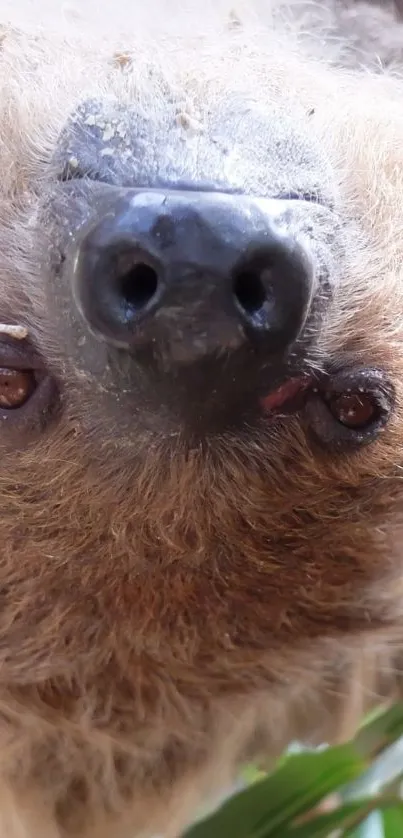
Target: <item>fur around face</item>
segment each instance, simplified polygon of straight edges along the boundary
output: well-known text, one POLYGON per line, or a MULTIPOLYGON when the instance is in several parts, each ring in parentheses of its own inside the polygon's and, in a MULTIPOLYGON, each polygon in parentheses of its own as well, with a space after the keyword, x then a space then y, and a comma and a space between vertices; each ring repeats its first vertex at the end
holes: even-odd
MULTIPOLYGON (((18 0, 5 6, 0 57, 0 247, 1 321, 26 325, 31 343, 58 381, 61 405, 37 437, 3 420, 0 479, 0 838, 122 838, 161 833, 174 838, 191 819, 199 802, 230 781, 245 758, 277 754, 294 737, 313 742, 336 740, 350 733, 365 708, 398 689, 403 630, 401 533, 403 444, 403 131, 402 82, 399 73, 401 31, 390 10, 363 3, 246 3, 244 8, 223 3, 182 4, 121 2, 113 18, 89 0, 62 17, 54 1, 41 0, 30 11, 18 0), (311 363, 319 368, 328 360, 345 367, 357 362, 383 369, 396 389, 396 407, 382 435, 356 452, 317 451, 297 417, 267 429, 262 425, 241 434, 226 434, 201 448, 187 449, 164 415, 148 417, 141 403, 133 419, 135 432, 128 432, 120 411, 112 412, 97 362, 79 353, 75 320, 48 263, 54 245, 53 220, 44 225, 43 208, 60 175, 55 150, 69 118, 85 100, 102 102, 107 115, 111 96, 128 112, 134 102, 147 127, 143 164, 149 154, 160 169, 170 149, 172 113, 189 129, 178 153, 172 144, 172 165, 191 177, 214 158, 204 150, 212 123, 217 131, 241 109, 249 154, 227 165, 245 188, 267 171, 269 136, 250 130, 249 114, 257 112, 280 132, 278 171, 292 185, 288 130, 298 122, 300 142, 315 140, 324 169, 306 168, 318 188, 331 189, 344 260, 311 363)), ((58 223, 70 231, 67 204, 58 202, 58 223)))

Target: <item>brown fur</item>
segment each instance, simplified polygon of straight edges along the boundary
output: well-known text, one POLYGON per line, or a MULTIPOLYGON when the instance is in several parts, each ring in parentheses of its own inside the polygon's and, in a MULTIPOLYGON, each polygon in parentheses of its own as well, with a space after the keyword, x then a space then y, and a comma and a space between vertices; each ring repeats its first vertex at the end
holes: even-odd
POLYGON ((350 6, 344 18, 338 4, 307 10, 288 4, 271 20, 266 3, 255 19, 249 6, 209 28, 207 10, 169 24, 180 31, 175 46, 162 35, 166 17, 152 16, 153 37, 139 11, 118 23, 126 36, 69 23, 64 37, 56 22, 37 34, 34 20, 23 27, 4 26, 0 58, 0 272, 3 321, 27 323, 34 343, 63 380, 66 402, 58 420, 33 445, 2 445, 0 544, 0 838, 57 838, 179 834, 201 801, 231 780, 243 758, 278 753, 294 737, 315 741, 337 739, 351 732, 363 709, 394 690, 403 636, 403 597, 401 552, 403 437, 403 135, 402 80, 378 66, 370 20, 383 21, 376 38, 381 58, 397 60, 395 23, 389 24, 391 12, 361 8, 349 41, 350 6), (277 430, 275 439, 262 427, 241 437, 228 435, 201 450, 187 451, 180 440, 154 434, 134 450, 118 440, 101 415, 91 424, 90 394, 94 384, 66 363, 40 276, 46 232, 35 228, 37 199, 51 178, 49 160, 56 137, 82 93, 82 82, 98 91, 113 89, 123 99, 146 94, 150 61, 171 90, 185 84, 191 101, 246 88, 263 103, 287 85, 303 103, 315 109, 313 128, 337 170, 346 217, 361 219, 360 246, 350 253, 348 271, 333 301, 317 357, 361 358, 388 371, 397 391, 396 411, 380 439, 353 455, 331 457, 312 448, 296 418, 277 430), (118 49, 133 51, 128 70, 111 59, 118 49))

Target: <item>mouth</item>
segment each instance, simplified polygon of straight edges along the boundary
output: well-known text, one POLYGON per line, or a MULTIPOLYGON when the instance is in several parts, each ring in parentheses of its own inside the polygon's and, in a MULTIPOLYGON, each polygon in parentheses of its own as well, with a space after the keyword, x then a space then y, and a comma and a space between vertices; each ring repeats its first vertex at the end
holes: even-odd
POLYGON ((305 377, 294 377, 283 383, 277 388, 265 396, 260 399, 260 405, 264 412, 270 414, 278 413, 279 411, 292 412, 296 412, 299 408, 303 406, 304 398, 313 383, 313 379, 307 376, 305 377))

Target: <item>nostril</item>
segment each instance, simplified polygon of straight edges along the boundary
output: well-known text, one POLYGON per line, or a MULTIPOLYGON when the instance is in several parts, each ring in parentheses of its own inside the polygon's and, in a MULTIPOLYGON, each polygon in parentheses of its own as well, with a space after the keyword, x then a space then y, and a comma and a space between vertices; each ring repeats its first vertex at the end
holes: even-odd
POLYGON ((234 278, 233 291, 235 299, 239 307, 248 315, 253 315, 259 312, 262 308, 266 300, 266 290, 262 279, 261 272, 257 267, 240 271, 234 278))
POLYGON ((306 320, 310 306, 314 287, 314 265, 309 253, 296 240, 273 234, 272 239, 267 246, 248 253, 236 267, 232 274, 232 299, 239 313, 243 328, 247 331, 248 336, 264 340, 265 348, 277 353, 292 345, 299 335, 306 320))
POLYGON ((110 229, 110 218, 108 217, 83 237, 75 257, 72 276, 73 294, 80 312, 94 333, 113 344, 121 346, 130 346, 137 338, 137 326, 157 308, 164 294, 165 282, 165 273, 163 263, 151 252, 131 239, 131 235, 116 235, 114 228, 110 229))
POLYGON ((153 299, 158 289, 158 276, 156 270, 151 266, 143 262, 139 262, 133 266, 119 277, 118 284, 120 294, 129 308, 137 312, 143 310, 153 299))

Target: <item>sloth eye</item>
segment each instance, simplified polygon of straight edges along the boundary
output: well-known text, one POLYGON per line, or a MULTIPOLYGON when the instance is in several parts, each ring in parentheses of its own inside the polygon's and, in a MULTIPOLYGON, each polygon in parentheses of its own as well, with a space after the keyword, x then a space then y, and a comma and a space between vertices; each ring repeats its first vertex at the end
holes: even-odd
POLYGON ((35 376, 32 370, 19 370, 0 367, 0 408, 7 410, 12 410, 20 407, 26 403, 36 388, 36 381, 35 376))
POLYGON ((305 407, 305 419, 311 432, 319 442, 332 448, 355 448, 373 441, 388 421, 393 410, 395 401, 393 388, 384 371, 359 369, 327 376, 325 382, 317 384, 308 396, 305 407))
POLYGON ((379 418, 379 406, 375 398, 369 394, 362 394, 358 392, 346 392, 341 394, 333 395, 324 399, 328 406, 330 411, 336 420, 346 427, 357 430, 365 428, 379 418))
POLYGON ((15 327, 0 326, 0 451, 8 450, 10 446, 19 448, 24 446, 44 432, 49 422, 58 412, 60 397, 58 382, 47 368, 37 350, 24 338, 14 338, 15 327))

